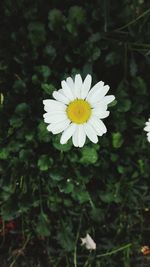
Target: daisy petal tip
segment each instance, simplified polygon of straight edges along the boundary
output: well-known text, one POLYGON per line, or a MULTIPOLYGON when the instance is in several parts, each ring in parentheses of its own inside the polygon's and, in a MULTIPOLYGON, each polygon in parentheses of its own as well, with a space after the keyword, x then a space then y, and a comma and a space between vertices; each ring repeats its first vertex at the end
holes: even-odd
POLYGON ((98 137, 97 140, 91 141, 95 144, 99 143, 98 142, 98 137))
POLYGON ((49 99, 46 99, 42 101, 44 106, 47 104, 48 100, 49 99))
POLYGON ((92 78, 91 74, 87 74, 86 78, 90 79, 91 81, 92 79, 92 78))
POLYGON ((63 145, 67 143, 68 142, 66 142, 62 139, 60 139, 60 144, 63 145))
POLYGON ((81 78, 81 75, 80 74, 76 74, 75 77, 76 78, 81 78))
POLYGON ((112 97, 111 102, 113 102, 116 98, 113 94, 112 97))
POLYGON ((53 90, 52 95, 55 99, 55 96, 57 92, 58 91, 54 91, 53 90))

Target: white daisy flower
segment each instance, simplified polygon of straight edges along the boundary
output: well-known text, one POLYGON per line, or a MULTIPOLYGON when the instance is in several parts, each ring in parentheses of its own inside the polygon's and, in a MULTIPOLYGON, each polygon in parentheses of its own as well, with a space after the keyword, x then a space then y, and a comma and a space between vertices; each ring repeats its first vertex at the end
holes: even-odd
POLYGON ((116 98, 112 95, 105 96, 109 90, 109 86, 103 84, 105 83, 101 81, 99 82, 91 88, 91 83, 92 79, 91 75, 87 75, 83 82, 80 74, 76 74, 74 82, 71 76, 61 82, 61 89, 53 92, 53 96, 55 100, 51 99, 47 99, 43 101, 45 113, 44 116, 44 121, 49 124, 47 130, 52 132, 54 134, 62 133, 60 140, 60 144, 66 144, 68 140, 72 137, 72 142, 75 147, 83 147, 85 143, 87 137, 94 143, 98 143, 98 136, 101 136, 107 132, 106 127, 102 120, 103 119, 109 116, 109 111, 107 110, 108 104, 112 102, 116 98))
POLYGON ((149 119, 146 123, 146 125, 144 129, 147 133, 147 138, 150 143, 150 117, 149 119))
POLYGON ((95 250, 96 248, 96 244, 89 234, 87 234, 85 238, 81 238, 82 244, 80 245, 85 245, 86 249, 91 250, 95 250))

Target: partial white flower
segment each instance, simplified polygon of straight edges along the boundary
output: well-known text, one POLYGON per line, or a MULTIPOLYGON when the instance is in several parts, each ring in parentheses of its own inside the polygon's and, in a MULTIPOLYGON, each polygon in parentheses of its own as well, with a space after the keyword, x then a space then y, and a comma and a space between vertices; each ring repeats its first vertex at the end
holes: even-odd
POLYGON ((87 234, 85 238, 81 238, 82 244, 80 245, 85 245, 86 249, 91 250, 95 250, 96 248, 96 244, 89 234, 87 234))
POLYGON ((150 117, 149 119, 146 123, 145 125, 146 125, 144 129, 147 133, 147 138, 150 143, 150 117))
POLYGON ((92 77, 88 74, 83 82, 80 74, 76 74, 74 81, 71 77, 69 77, 61 82, 61 89, 53 92, 53 96, 55 100, 49 99, 43 101, 45 113, 44 116, 44 121, 49 124, 47 130, 52 132, 54 134, 58 134, 62 132, 60 143, 65 145, 69 139, 72 138, 73 145, 76 147, 83 147, 87 138, 94 143, 98 143, 98 136, 101 136, 107 132, 106 127, 102 120, 103 119, 109 116, 108 105, 110 103, 116 98, 112 95, 105 96, 109 90, 109 86, 103 84, 105 83, 101 81, 99 82, 91 88, 92 77))

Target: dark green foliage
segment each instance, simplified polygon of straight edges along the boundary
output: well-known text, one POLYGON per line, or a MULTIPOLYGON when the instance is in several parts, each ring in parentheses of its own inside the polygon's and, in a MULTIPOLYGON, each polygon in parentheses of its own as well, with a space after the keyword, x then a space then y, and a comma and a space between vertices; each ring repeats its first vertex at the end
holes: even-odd
POLYGON ((88 267, 149 266, 149 260, 145 261, 140 257, 140 247, 145 244, 149 245, 149 215, 150 196, 149 192, 150 158, 150 146, 143 130, 145 122, 149 116, 149 34, 150 24, 149 20, 150 10, 147 1, 136 0, 132 1, 128 0, 114 1, 107 0, 87 1, 43 1, 5 0, 1 2, 2 26, 0 41, 1 45, 0 70, 0 176, 0 197, 1 215, 5 224, 10 220, 16 220, 16 229, 10 233, 2 234, 2 255, 0 259, 2 267, 11 265, 14 260, 14 267, 32 267, 36 266, 43 267, 47 266, 75 267, 76 253, 78 266, 84 266, 86 259, 88 267), (93 79, 93 84, 101 79, 111 87, 110 94, 116 95, 116 101, 110 106, 111 116, 105 120, 108 130, 107 134, 100 138, 97 146, 87 141, 85 148, 77 149, 73 147, 70 140, 65 146, 59 143, 60 136, 55 136, 48 132, 43 121, 43 106, 42 99, 51 98, 53 90, 59 89, 61 80, 78 72, 84 77, 91 72, 93 79), (79 238, 84 236, 88 231, 97 244, 97 250, 89 255, 85 248, 81 247, 79 238), (117 253, 101 257, 102 254, 127 244, 133 244, 117 253), (14 251, 25 244, 25 254, 17 257, 14 251))

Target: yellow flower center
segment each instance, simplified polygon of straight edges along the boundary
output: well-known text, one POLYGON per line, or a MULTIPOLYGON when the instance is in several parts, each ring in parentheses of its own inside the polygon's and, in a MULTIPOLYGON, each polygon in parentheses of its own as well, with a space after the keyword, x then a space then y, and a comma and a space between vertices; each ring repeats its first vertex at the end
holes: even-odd
POLYGON ((69 119, 73 122, 78 124, 82 124, 86 122, 90 118, 91 114, 91 108, 90 104, 86 101, 82 99, 77 99, 73 101, 69 103, 69 104, 66 111, 69 119))

